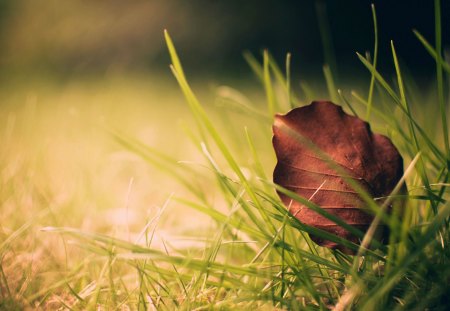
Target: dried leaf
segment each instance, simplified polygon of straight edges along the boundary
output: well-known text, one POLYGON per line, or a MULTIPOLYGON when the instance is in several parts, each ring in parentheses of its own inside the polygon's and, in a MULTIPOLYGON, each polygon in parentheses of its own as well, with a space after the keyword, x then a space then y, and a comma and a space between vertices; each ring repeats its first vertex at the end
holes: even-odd
MULTIPOLYGON (((353 181, 363 190, 374 198, 388 196, 403 175, 403 161, 398 151, 389 139, 382 135, 372 133, 369 124, 358 118, 346 114, 341 107, 327 101, 316 101, 307 106, 294 109, 285 115, 275 116, 273 144, 278 161, 273 176, 275 183, 313 202, 331 214, 338 216, 347 223, 366 232, 374 217, 364 211, 365 202, 349 180, 353 181)), ((279 192, 279 196, 292 214, 303 223, 326 231, 358 244, 358 238, 332 221, 287 196, 279 192)), ((337 243, 310 236, 318 245, 350 252, 337 243)), ((377 239, 381 240, 386 239, 384 227, 380 224, 377 239)))

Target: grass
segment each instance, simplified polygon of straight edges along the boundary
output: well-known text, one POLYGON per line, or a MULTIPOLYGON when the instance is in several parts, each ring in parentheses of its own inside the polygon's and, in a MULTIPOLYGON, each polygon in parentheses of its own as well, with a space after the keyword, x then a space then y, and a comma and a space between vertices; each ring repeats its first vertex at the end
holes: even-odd
POLYGON ((316 91, 302 83, 302 93, 294 94, 290 70, 290 54, 286 59, 286 68, 280 69, 267 50, 262 53, 261 61, 250 53, 244 56, 260 82, 265 101, 250 91, 250 97, 230 87, 219 87, 217 106, 201 104, 212 99, 203 94, 197 96, 186 77, 172 40, 166 31, 165 36, 172 62, 171 70, 180 87, 188 105, 176 104, 180 99, 167 89, 151 94, 145 89, 159 80, 94 86, 83 97, 77 84, 64 90, 49 90, 27 96, 26 104, 17 106, 15 94, 5 98, 9 104, 0 115, 6 125, 2 132, 0 200, 2 205, 0 252, 0 307, 4 309, 126 309, 174 310, 235 309, 350 310, 445 310, 448 302, 449 262, 449 188, 450 159, 448 151, 447 100, 444 95, 444 75, 450 67, 441 56, 440 2, 436 1, 436 42, 434 47, 416 30, 416 35, 436 62, 436 82, 427 94, 420 94, 403 74, 393 43, 391 44, 395 75, 393 80, 377 72, 377 22, 374 6, 375 43, 374 58, 357 54, 370 75, 367 92, 338 90, 329 66, 323 68, 329 96, 344 106, 348 112, 371 119, 371 128, 392 138, 404 158, 407 195, 395 191, 387 200, 404 203, 404 212, 385 213, 373 199, 361 193, 378 221, 388 223, 391 232, 389 245, 377 247, 370 230, 365 235, 306 200, 272 183, 271 176, 275 161, 271 145, 272 114, 307 104, 316 91), (290 215, 277 196, 275 189, 283 192, 361 237, 361 246, 306 225, 290 215), (309 234, 332 240, 354 250, 355 256, 319 247, 310 240, 309 234), (185 134, 175 130, 174 119, 189 112, 192 118, 182 117, 185 134), (145 101, 157 102, 161 110, 132 103, 145 101), (428 95, 426 109, 421 99, 428 95), (54 102, 43 107, 40 101, 54 102))

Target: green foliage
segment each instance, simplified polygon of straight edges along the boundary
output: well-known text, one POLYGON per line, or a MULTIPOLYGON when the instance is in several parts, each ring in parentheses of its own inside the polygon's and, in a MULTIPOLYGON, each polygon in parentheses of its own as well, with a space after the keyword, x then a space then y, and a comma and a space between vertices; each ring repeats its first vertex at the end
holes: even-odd
MULTIPOLYGON (((233 146, 230 124, 221 125, 201 103, 189 84, 169 34, 164 32, 172 63, 171 69, 185 97, 196 124, 196 132, 187 133, 203 157, 202 163, 213 180, 206 190, 194 183, 197 173, 192 167, 180 165, 177 160, 117 130, 110 130, 115 141, 173 178, 188 191, 189 197, 171 197, 171 203, 205 214, 214 224, 204 238, 202 247, 185 250, 171 246, 169 241, 163 241, 163 250, 153 247, 152 242, 159 216, 149 221, 135 242, 108 235, 65 227, 44 227, 43 232, 70 237, 74 245, 90 255, 88 259, 52 287, 35 293, 28 300, 42 299, 53 290, 65 288, 74 301, 67 309, 119 308, 124 304, 140 310, 262 309, 317 310, 387 310, 418 309, 445 310, 448 298, 447 285, 450 279, 449 224, 450 217, 449 190, 450 158, 448 147, 447 105, 443 93, 443 71, 448 71, 449 65, 442 59, 440 43, 440 2, 436 0, 436 47, 432 47, 419 33, 415 34, 436 61, 437 71, 436 85, 439 108, 436 115, 427 114, 425 118, 440 119, 442 130, 435 132, 424 126, 423 105, 413 96, 408 96, 409 87, 401 71, 394 44, 391 44, 397 83, 392 84, 376 70, 378 38, 375 42, 374 59, 357 54, 372 76, 366 97, 353 92, 349 101, 336 87, 330 67, 324 66, 324 72, 330 97, 337 101, 342 100, 354 114, 366 115, 376 130, 391 136, 404 158, 406 170, 402 181, 407 184, 408 194, 395 191, 386 201, 398 205, 403 200, 404 212, 396 211, 388 215, 377 203, 380 198, 373 199, 361 193, 375 217, 374 225, 382 220, 390 226, 390 243, 386 247, 374 241, 371 229, 365 234, 305 199, 272 183, 271 174, 274 158, 266 159, 272 153, 270 142, 273 115, 306 103, 310 99, 293 93, 288 54, 285 75, 266 50, 263 54, 261 63, 249 53, 245 57, 261 82, 267 101, 267 110, 262 110, 246 102, 235 92, 228 91, 227 102, 234 102, 223 110, 239 107, 245 124, 238 129, 237 143, 233 146), (290 215, 274 191, 280 191, 361 237, 362 243, 358 245, 302 223, 290 215), (356 252, 356 257, 320 247, 311 241, 309 234, 337 242, 356 252), (127 267, 133 269, 138 286, 131 290, 127 284, 127 267), (86 277, 87 268, 94 261, 97 279, 86 277), (251 121, 258 110, 257 126, 251 121)), ((0 245, 0 254, 7 250, 10 243, 24 232, 32 223, 28 223, 8 235, 0 245)), ((3 306, 14 306, 14 300, 2 292, 3 306)), ((7 288, 6 276, 0 280, 1 289, 7 288)), ((375 31, 377 37, 375 9, 373 8, 375 31)))

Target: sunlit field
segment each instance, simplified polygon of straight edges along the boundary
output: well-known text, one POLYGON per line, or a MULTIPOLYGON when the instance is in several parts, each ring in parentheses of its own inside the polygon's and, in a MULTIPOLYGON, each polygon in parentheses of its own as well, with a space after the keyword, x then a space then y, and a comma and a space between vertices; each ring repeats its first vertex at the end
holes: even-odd
MULTIPOLYGON (((185 167, 196 174, 185 177, 191 185, 201 192, 219 209, 226 209, 224 201, 211 190, 215 178, 205 166, 203 156, 189 136, 195 131, 195 125, 175 82, 147 74, 122 77, 102 77, 91 81, 83 79, 58 84, 54 79, 30 80, 20 84, 6 83, 1 91, 1 161, 2 307, 7 308, 38 307, 45 309, 56 308, 74 303, 70 288, 74 286, 84 290, 80 295, 88 299, 93 294, 98 282, 102 282, 101 270, 104 260, 76 247, 67 237, 41 231, 48 226, 76 228, 88 232, 102 233, 131 242, 146 243, 147 231, 152 233, 151 246, 157 249, 171 249, 195 251, 205 247, 205 240, 209 238, 214 222, 200 213, 174 201, 174 197, 190 199, 193 195, 161 165, 126 148, 117 141, 112 133, 119 132, 171 157, 174 170, 183 173, 185 167)), ((229 96, 242 96, 226 88, 211 84, 201 91, 216 114, 220 113, 222 125, 240 135, 244 134, 244 125, 254 127, 258 119, 240 117, 237 109, 223 109, 229 96), (226 97, 218 99, 218 92, 226 97)), ((137 275, 125 266, 114 272, 116 279, 131 292, 137 288, 137 275)), ((265 143, 267 151, 263 158, 274 160, 268 139, 265 143)), ((230 136, 230 142, 235 145, 242 143, 230 136)), ((264 98, 252 91, 255 99, 264 98)), ((266 128, 264 134, 268 135, 271 128, 266 128)), ((242 150, 243 159, 248 151, 242 150)))
MULTIPOLYGON (((89 259, 90 255, 68 245, 65 238, 39 231, 44 226, 68 226, 96 232, 101 232, 127 239, 136 239, 148 220, 157 215, 172 193, 183 194, 183 189, 169 178, 114 142, 107 129, 116 127, 151 145, 161 146, 161 150, 174 155, 183 154, 186 160, 195 158, 195 152, 181 132, 179 124, 183 119, 189 124, 189 118, 182 118, 187 110, 171 86, 146 77, 128 77, 120 80, 108 79, 59 85, 48 81, 31 81, 25 85, 9 85, 2 89, 1 123, 2 146, 1 150, 2 258, 2 299, 6 304, 8 299, 19 308, 23 302, 30 303, 50 294, 45 300, 49 303, 59 303, 57 297, 64 300, 66 290, 60 281, 72 274, 80 281, 78 269, 85 264, 96 270, 99 266, 89 259)), ((181 218, 169 207, 162 217, 173 235, 180 234, 188 225, 180 226, 181 218)), ((98 277, 98 270, 84 281, 86 286, 98 277)))
POLYGON ((410 74, 398 57, 395 42, 390 42, 390 60, 378 60, 377 15, 373 6, 374 51, 355 55, 366 75, 339 80, 330 66, 324 65, 320 77, 310 77, 291 72, 291 53, 284 59, 275 59, 267 49, 258 54, 245 53, 243 58, 248 64, 248 75, 239 79, 198 77, 191 67, 185 72, 182 56, 168 31, 160 32, 166 43, 169 63, 165 72, 115 72, 59 78, 55 75, 3 75, 0 91, 0 310, 9 310, 413 310, 447 310, 449 302, 450 262, 449 241, 449 184, 450 168, 448 84, 449 64, 442 56, 440 2, 436 1, 435 42, 416 31, 412 34, 434 63, 435 77, 427 82, 410 74), (390 230, 385 245, 379 242, 372 229, 363 232, 295 192, 274 183, 273 174, 277 159, 272 145, 274 117, 316 100, 329 100, 341 106, 346 113, 369 122, 372 131, 389 137, 403 158, 404 171, 396 187, 387 197, 372 198, 362 189, 354 189, 367 206, 365 211, 373 216, 373 228, 380 222, 390 230), (280 193, 304 205, 357 237, 357 243, 305 223, 293 216, 281 201, 280 193), (332 249, 316 245, 311 236, 335 243, 343 248, 332 249), (381 73, 378 68, 383 61, 392 66, 390 74, 381 73))

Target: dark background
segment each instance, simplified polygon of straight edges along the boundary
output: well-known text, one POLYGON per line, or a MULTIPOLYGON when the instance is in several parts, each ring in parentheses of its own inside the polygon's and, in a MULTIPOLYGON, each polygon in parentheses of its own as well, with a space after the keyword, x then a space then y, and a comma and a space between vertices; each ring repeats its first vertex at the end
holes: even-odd
MULTIPOLYGON (((371 3, 375 3, 378 19, 380 48, 379 53, 379 68, 383 71, 392 71, 390 40, 394 41, 403 69, 427 80, 434 72, 434 62, 412 33, 412 29, 418 30, 434 45, 434 1, 429 0, 390 1, 340 0, 294 1, 235 0, 219 1, 195 0, 150 0, 146 1, 96 0, 24 0, 10 1, 0 0, 0 67, 3 73, 49 73, 63 76, 89 73, 100 74, 112 71, 116 72, 166 70, 169 61, 163 38, 163 29, 167 28, 172 36, 187 72, 199 75, 222 75, 239 76, 249 72, 241 52, 248 50, 258 55, 262 48, 268 48, 281 65, 286 53, 291 52, 293 56, 293 72, 299 75, 321 75, 324 62, 324 47, 319 25, 321 19, 330 32, 330 43, 332 54, 331 65, 339 76, 352 77, 365 70, 357 59, 355 52, 372 51, 374 42, 371 3)), ((443 46, 449 47, 449 26, 450 0, 442 2, 443 46)))

